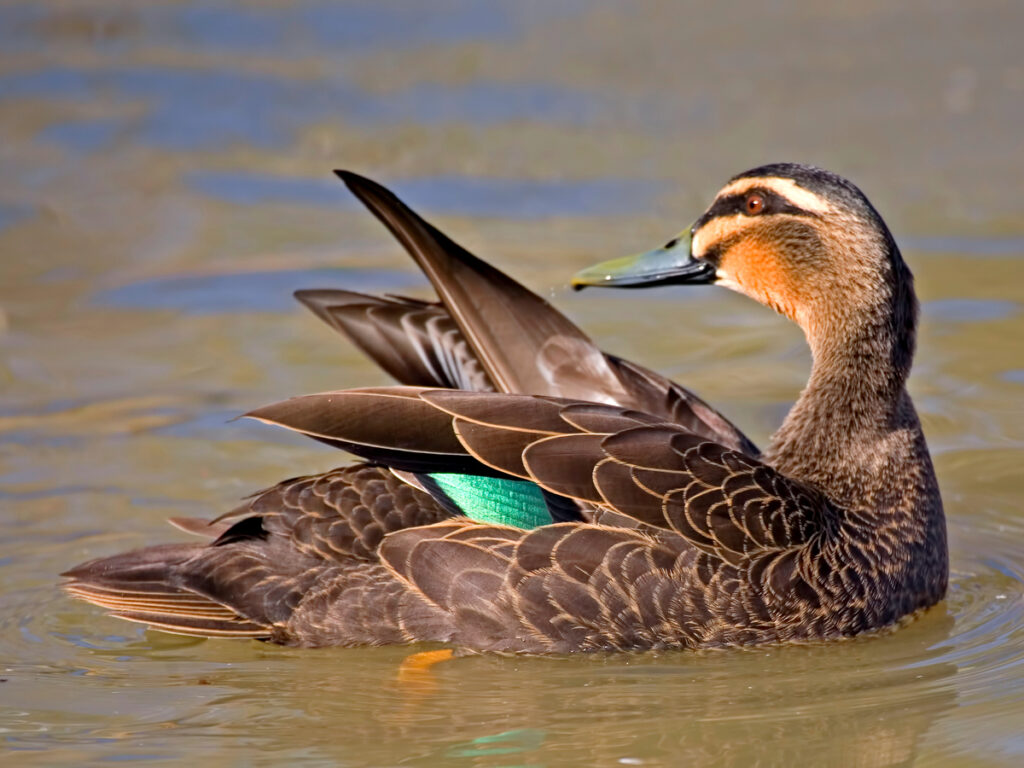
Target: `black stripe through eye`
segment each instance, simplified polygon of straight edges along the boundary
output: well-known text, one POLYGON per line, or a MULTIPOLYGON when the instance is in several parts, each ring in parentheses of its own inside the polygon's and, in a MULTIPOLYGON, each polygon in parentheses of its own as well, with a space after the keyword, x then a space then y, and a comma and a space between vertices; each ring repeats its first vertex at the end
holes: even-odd
POLYGON ((752 187, 743 193, 731 195, 716 200, 713 204, 698 220, 694 226, 695 231, 713 219, 722 216, 732 216, 740 213, 753 216, 762 216, 774 214, 788 214, 807 217, 819 218, 817 214, 794 205, 785 198, 766 188, 760 187, 752 187), (758 214, 747 214, 746 201, 749 196, 756 193, 761 196, 764 201, 764 207, 758 214))

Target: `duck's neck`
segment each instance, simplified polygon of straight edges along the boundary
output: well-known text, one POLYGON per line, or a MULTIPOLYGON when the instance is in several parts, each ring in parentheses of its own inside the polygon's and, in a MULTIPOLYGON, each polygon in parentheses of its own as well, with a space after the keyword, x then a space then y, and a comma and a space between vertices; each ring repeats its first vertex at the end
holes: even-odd
POLYGON ((872 507, 884 506, 885 484, 893 482, 893 468, 919 464, 927 454, 918 418, 905 386, 913 353, 915 309, 912 293, 903 307, 888 301, 869 312, 861 312, 856 323, 839 314, 824 317, 812 328, 805 328, 815 361, 808 384, 773 439, 765 458, 784 473, 813 483, 843 506, 872 507))
POLYGON ((848 557, 857 548, 868 557, 883 551, 887 557, 885 582, 893 589, 893 616, 939 601, 947 586, 948 559, 943 508, 937 480, 918 417, 905 386, 913 350, 913 317, 910 313, 903 334, 894 331, 893 317, 884 317, 881 324, 867 324, 854 334, 836 333, 813 338, 814 365, 810 381, 772 441, 764 458, 784 474, 814 484, 833 502, 825 540, 838 549, 834 557, 848 557))

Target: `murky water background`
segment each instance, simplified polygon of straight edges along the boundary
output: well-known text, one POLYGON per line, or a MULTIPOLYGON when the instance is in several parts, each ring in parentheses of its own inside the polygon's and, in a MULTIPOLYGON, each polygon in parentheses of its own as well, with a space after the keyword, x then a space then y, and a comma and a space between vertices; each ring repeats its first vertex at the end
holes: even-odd
POLYGON ((550 1, 148 3, 25 1, 0 4, 0 726, 5 762, 38 765, 160 761, 244 764, 539 766, 572 765, 1020 765, 1024 760, 1024 75, 1024 6, 1012 1, 710 4, 550 1), (55 574, 84 559, 181 536, 162 522, 169 515, 217 515, 244 495, 287 476, 327 469, 345 457, 268 428, 226 420, 251 407, 297 393, 383 382, 382 374, 289 299, 293 288, 342 286, 368 291, 421 292, 424 282, 378 224, 353 203, 328 171, 344 166, 387 182, 458 240, 553 299, 609 349, 665 371, 704 394, 763 444, 803 384, 809 360, 798 330, 745 299, 710 288, 570 295, 565 279, 587 263, 661 243, 692 220, 729 175, 765 161, 812 161, 853 177, 887 218, 916 274, 925 318, 912 387, 936 459, 950 523, 953 576, 948 601, 894 634, 833 645, 735 652, 537 659, 469 658, 438 666, 433 677, 398 678, 406 649, 295 651, 249 642, 201 641, 145 631, 60 595, 55 574))

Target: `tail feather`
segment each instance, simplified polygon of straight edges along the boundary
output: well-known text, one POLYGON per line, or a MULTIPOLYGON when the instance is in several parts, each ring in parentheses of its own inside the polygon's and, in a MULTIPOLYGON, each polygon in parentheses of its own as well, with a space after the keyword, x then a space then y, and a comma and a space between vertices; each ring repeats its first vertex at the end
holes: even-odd
POLYGON ((153 595, 141 596, 106 588, 91 585, 74 583, 66 586, 66 590, 75 596, 111 610, 139 610, 176 616, 230 619, 237 617, 237 613, 229 608, 205 598, 198 598, 188 593, 178 593, 168 592, 161 595, 153 595))
POLYGON ((61 574, 65 578, 80 580, 115 579, 122 581, 127 579, 136 582, 144 582, 148 580, 163 581, 165 569, 185 561, 201 550, 202 544, 177 544, 155 545, 85 562, 61 574))
POLYGON ((177 584, 177 569, 203 549, 203 545, 175 544, 150 547, 85 563, 61 574, 70 580, 63 585, 66 591, 73 596, 104 608, 113 616, 143 623, 172 633, 217 637, 268 637, 271 633, 269 627, 253 621, 227 605, 177 584))
POLYGON ((268 628, 241 619, 230 622, 224 621, 207 620, 199 617, 193 618, 183 617, 172 621, 166 615, 137 611, 111 611, 110 615, 114 617, 145 624, 155 629, 170 633, 190 636, 264 639, 270 637, 271 633, 268 628))

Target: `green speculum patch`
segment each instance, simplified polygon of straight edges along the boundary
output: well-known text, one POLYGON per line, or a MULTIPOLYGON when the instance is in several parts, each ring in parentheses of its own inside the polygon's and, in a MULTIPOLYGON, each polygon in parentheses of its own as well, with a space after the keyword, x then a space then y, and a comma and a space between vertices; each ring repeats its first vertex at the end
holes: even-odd
POLYGON ((553 523, 554 519, 541 489, 532 482, 512 479, 448 473, 431 473, 429 476, 443 493, 468 517, 481 522, 506 525, 529 529, 553 523))

